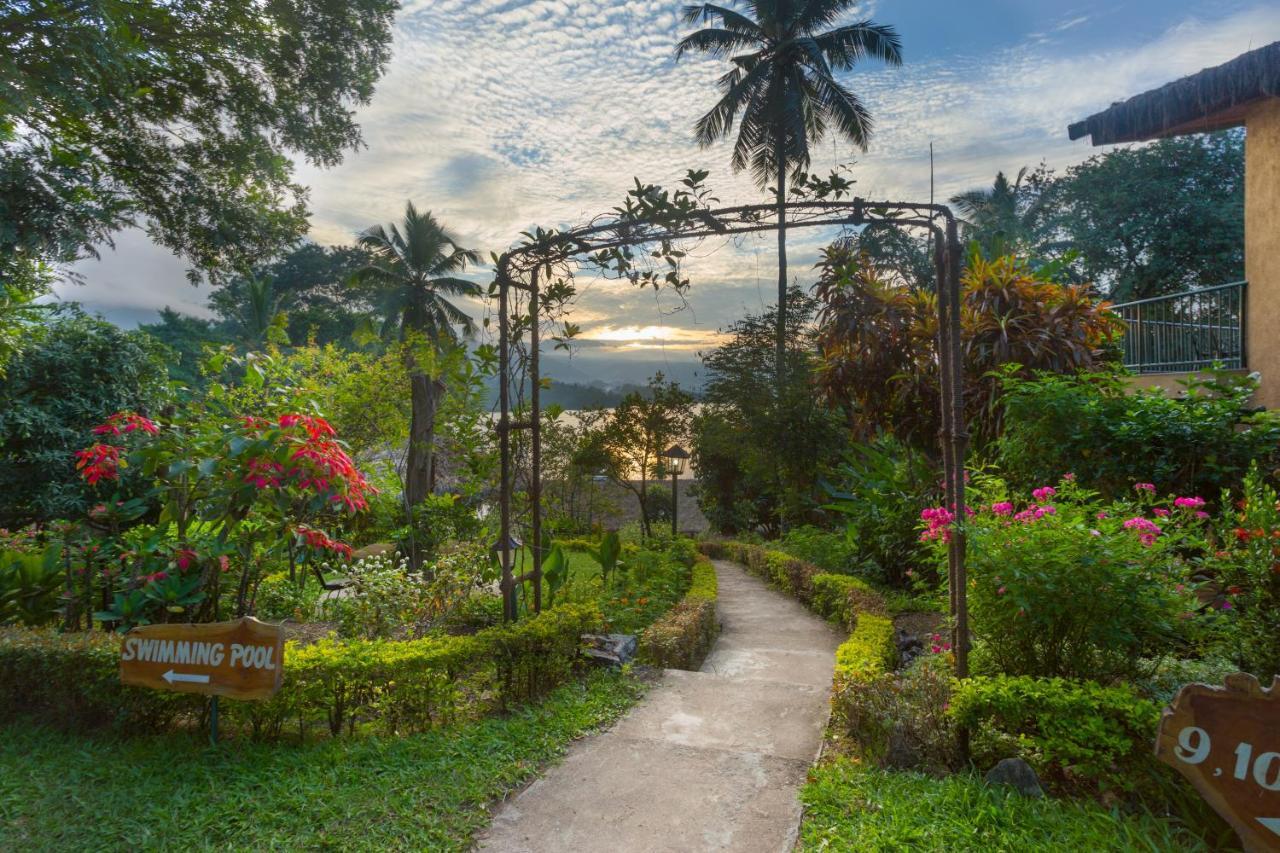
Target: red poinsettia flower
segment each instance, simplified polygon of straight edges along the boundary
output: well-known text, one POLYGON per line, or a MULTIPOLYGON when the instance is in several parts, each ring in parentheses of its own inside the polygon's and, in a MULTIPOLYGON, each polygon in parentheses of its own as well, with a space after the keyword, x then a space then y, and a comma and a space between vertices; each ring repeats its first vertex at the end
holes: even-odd
POLYGON ((119 448, 112 445, 96 443, 76 453, 76 467, 83 479, 91 485, 95 485, 102 480, 118 480, 119 456, 119 448))
POLYGON ((93 433, 97 435, 109 435, 116 436, 137 431, 141 431, 150 435, 158 434, 159 429, 155 423, 149 419, 133 412, 123 411, 112 415, 102 424, 93 429, 93 433))

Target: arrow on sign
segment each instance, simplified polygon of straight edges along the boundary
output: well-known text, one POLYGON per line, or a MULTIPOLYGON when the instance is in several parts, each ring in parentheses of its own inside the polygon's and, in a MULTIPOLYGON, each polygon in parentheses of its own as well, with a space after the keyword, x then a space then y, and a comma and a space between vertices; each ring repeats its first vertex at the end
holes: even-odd
POLYGON ((1257 818, 1258 822, 1275 834, 1280 835, 1280 818, 1257 818))
POLYGON ((210 679, 208 674, 198 674, 176 673, 172 670, 168 670, 162 676, 164 680, 170 684, 177 682, 184 682, 208 684, 210 679))

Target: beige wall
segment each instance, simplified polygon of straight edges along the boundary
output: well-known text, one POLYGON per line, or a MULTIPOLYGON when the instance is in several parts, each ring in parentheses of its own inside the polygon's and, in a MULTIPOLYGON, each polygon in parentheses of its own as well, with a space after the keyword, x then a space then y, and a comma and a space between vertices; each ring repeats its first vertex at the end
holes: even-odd
POLYGON ((1246 116, 1245 273, 1248 284, 1247 353, 1248 367, 1262 375, 1262 382, 1257 402, 1270 408, 1280 408, 1280 98, 1268 98, 1251 109, 1246 116))
MULTIPOLYGON (((1126 384, 1132 390, 1155 388, 1161 388, 1170 396, 1180 396, 1187 390, 1182 383, 1192 378, 1201 375, 1194 372, 1178 372, 1174 373, 1139 374, 1125 378, 1126 384)), ((1234 374, 1243 374, 1247 371, 1230 371, 1234 374)))

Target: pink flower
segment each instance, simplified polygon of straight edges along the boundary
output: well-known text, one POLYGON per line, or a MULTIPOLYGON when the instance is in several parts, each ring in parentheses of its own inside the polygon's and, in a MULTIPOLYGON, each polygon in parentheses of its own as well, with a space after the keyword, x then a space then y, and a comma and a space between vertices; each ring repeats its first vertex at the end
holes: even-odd
POLYGON ((1135 530, 1153 536, 1157 536, 1161 534, 1162 530, 1158 525, 1146 518, 1140 516, 1128 519, 1122 524, 1126 529, 1135 530))
POLYGON ((1159 517, 1167 517, 1170 515, 1170 511, 1163 508, 1157 507, 1152 510, 1155 515, 1159 517))
POLYGON ((1156 490, 1155 484, 1144 482, 1134 484, 1134 489, 1138 491, 1145 491, 1153 494, 1156 490))
POLYGON ((1192 509, 1199 509, 1205 505, 1204 499, 1198 496, 1193 497, 1177 497, 1174 501, 1174 505, 1179 508, 1192 509))
POLYGON ((1100 511, 1095 515, 1096 519, 1101 520, 1108 518, 1108 514, 1104 511, 1100 511))
POLYGON ((1090 529, 1090 534, 1093 536, 1097 537, 1102 535, 1100 531, 1096 529, 1090 529))
POLYGON ((1042 502, 1048 498, 1056 495, 1056 490, 1051 486, 1045 486, 1033 490, 1032 495, 1035 500, 1039 502, 1042 502))
POLYGON ((1195 512, 1195 517, 1199 519, 1206 519, 1210 517, 1209 513, 1202 510, 1195 512))
POLYGON ((1001 516, 1009 515, 1013 512, 1014 506, 1011 502, 1005 501, 992 503, 991 509, 994 514, 1001 516))
POLYGON ((1076 479, 1076 475, 1072 472, 1068 472, 1062 475, 1062 480, 1066 482, 1074 482, 1076 479))
POLYGON ((1156 540, 1156 535, 1151 533, 1145 533, 1140 535, 1139 540, 1143 545, 1149 547, 1155 544, 1156 540))
POLYGON ((999 595, 1005 595, 1007 590, 1005 586, 1002 586, 997 589, 997 594, 999 595))

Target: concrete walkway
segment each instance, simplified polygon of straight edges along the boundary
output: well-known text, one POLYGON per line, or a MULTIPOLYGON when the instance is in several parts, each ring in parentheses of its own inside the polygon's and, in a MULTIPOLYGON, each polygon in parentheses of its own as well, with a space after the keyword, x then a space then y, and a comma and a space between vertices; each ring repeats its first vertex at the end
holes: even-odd
POLYGON ((834 650, 843 637, 793 599, 770 588, 733 563, 716 560, 722 633, 700 672, 667 670, 641 703, 609 731, 574 744, 563 761, 502 806, 479 848, 507 853, 686 851, 790 851, 801 815, 796 794, 820 745, 827 716, 834 650))

